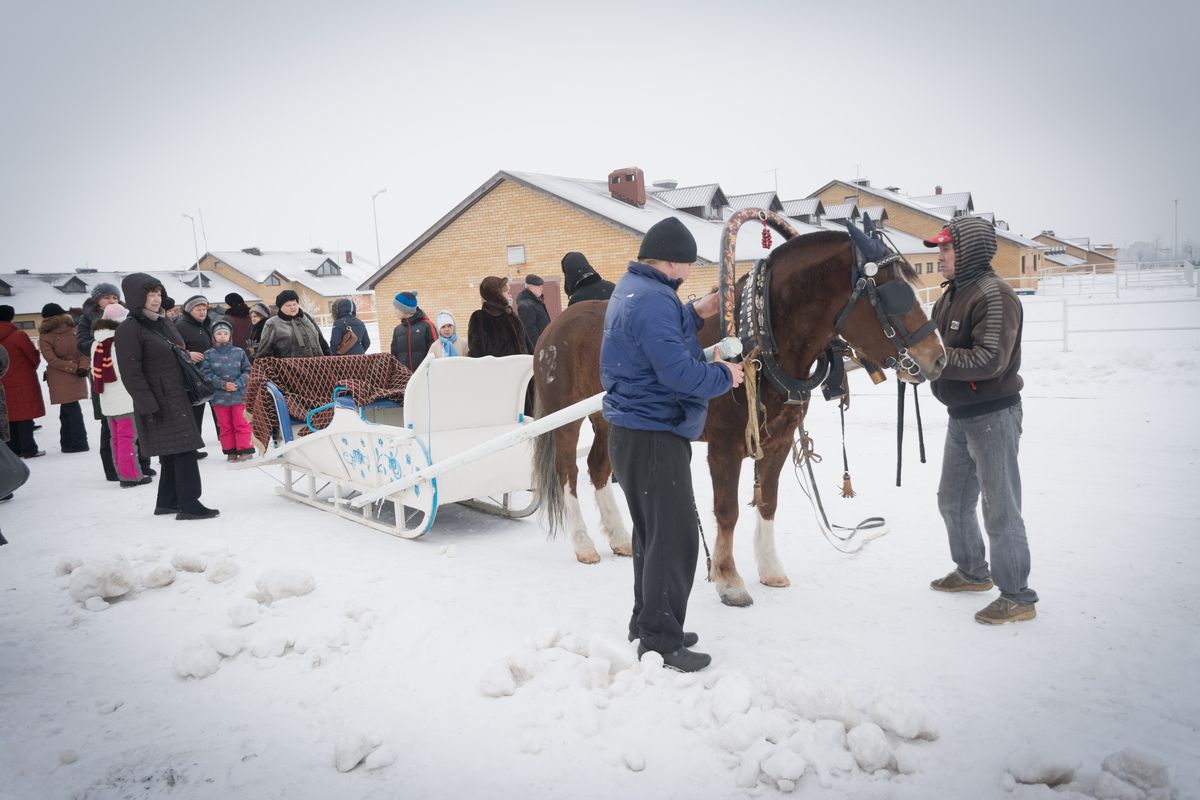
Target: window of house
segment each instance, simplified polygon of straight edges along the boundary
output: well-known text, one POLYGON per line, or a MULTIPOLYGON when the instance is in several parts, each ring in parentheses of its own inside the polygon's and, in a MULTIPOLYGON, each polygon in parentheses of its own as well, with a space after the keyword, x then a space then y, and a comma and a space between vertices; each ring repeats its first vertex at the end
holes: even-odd
POLYGON ((930 274, 933 272, 934 262, 926 262, 926 274, 930 274))
POLYGON ((267 277, 263 282, 265 285, 272 286, 276 286, 280 285, 279 279, 273 274, 267 277))
POLYGON ((942 264, 940 263, 939 262, 937 269, 938 272, 944 272, 944 268, 942 264))
POLYGON ((34 321, 28 320, 21 320, 14 323, 17 328, 23 330, 31 330, 35 328, 35 324, 34 321))
POLYGON ((1026 273, 1026 256, 1022 254, 1021 259, 1021 273, 1024 274, 1026 273))
POLYGON ((12 296, 12 291, 11 286, 4 282, 0 280, 0 296, 12 296))
POLYGON ((341 274, 340 268, 331 261, 326 261, 319 266, 315 272, 315 275, 320 277, 331 276, 336 276, 341 274))
POLYGON ((517 266, 524 265, 526 261, 525 249, 524 245, 511 245, 507 247, 507 262, 508 266, 517 266))

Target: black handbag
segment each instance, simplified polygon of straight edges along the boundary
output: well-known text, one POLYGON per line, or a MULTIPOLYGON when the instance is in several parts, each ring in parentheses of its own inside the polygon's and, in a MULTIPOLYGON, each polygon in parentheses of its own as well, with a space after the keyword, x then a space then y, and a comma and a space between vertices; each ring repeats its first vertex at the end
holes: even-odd
POLYGON ((183 380, 184 388, 193 406, 202 405, 211 401, 214 395, 214 390, 211 384, 205 377, 201 369, 192 360, 188 351, 180 347, 158 331, 152 331, 170 345, 178 361, 183 380))
POLYGON ((19 457, 4 443, 0 441, 0 497, 6 497, 24 484, 30 476, 30 471, 24 460, 19 457))

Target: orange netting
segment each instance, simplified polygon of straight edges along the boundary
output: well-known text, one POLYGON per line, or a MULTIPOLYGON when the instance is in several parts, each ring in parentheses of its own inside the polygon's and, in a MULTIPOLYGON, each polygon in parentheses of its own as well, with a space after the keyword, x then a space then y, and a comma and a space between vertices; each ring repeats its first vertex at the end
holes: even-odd
MULTIPOLYGON (((285 399, 289 413, 293 418, 304 419, 311 410, 332 401, 334 388, 341 386, 348 390, 356 405, 364 406, 385 399, 401 403, 411 372, 390 354, 367 354, 363 355, 298 358, 258 358, 253 362, 245 397, 246 409, 251 418, 254 439, 265 448, 269 443, 273 429, 279 424, 272 399, 264 384, 269 380, 279 388, 285 399)), ((333 412, 328 410, 314 416, 313 425, 318 428, 328 424, 333 412)), ((300 435, 308 432, 307 428, 301 428, 300 435)))

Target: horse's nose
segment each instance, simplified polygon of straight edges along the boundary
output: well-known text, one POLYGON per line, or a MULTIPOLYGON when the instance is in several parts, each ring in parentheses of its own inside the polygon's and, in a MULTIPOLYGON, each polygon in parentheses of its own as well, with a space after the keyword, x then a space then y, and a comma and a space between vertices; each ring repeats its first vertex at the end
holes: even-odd
POLYGON ((944 353, 938 356, 933 365, 932 373, 927 376, 929 380, 934 380, 941 374, 947 363, 947 359, 944 353))

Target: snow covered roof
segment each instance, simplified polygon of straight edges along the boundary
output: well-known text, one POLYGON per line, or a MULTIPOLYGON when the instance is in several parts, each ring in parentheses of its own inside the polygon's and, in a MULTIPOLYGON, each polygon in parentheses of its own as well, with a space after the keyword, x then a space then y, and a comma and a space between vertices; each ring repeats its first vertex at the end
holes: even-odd
POLYGON ((804 199, 795 199, 782 202, 783 212, 786 216, 793 217, 810 216, 814 214, 824 214, 824 207, 819 199, 815 198, 806 198, 804 199))
MULTIPOLYGON (((720 240, 724 227, 724 220, 706 220, 676 208, 660 199, 656 193, 648 193, 645 206, 640 208, 612 197, 606 180, 591 180, 516 171, 500 171, 493 176, 396 255, 362 284, 362 290, 372 289, 390 272, 401 264, 444 228, 503 181, 508 180, 544 193, 639 236, 643 235, 652 225, 670 216, 678 218, 697 240, 699 263, 718 263, 720 259, 720 240)), ((736 257, 739 261, 754 260, 766 256, 759 236, 738 236, 736 257)), ((822 229, 793 220, 792 225, 800 235, 822 229)), ((777 246, 783 239, 777 236, 772 240, 777 246)))
POLYGON ((324 297, 332 297, 359 294, 359 288, 373 273, 375 265, 369 262, 363 262, 359 254, 354 253, 350 262, 346 261, 344 252, 280 251, 262 251, 248 252, 244 251, 213 251, 208 254, 245 275, 257 283, 263 283, 273 273, 290 282, 297 283, 324 297))
MULTIPOLYGON (((53 302, 66 308, 81 307, 90 296, 91 288, 100 283, 110 283, 119 287, 124 276, 143 270, 130 270, 121 272, 114 271, 75 273, 32 273, 26 274, 8 273, 0 274, 0 279, 11 288, 11 297, 3 297, 3 302, 14 307, 17 314, 39 314, 45 304, 53 302)), ((168 295, 178 303, 193 295, 202 294, 214 302, 221 302, 225 295, 234 292, 241 294, 250 304, 260 299, 251 292, 214 272, 199 272, 192 270, 173 270, 165 271, 151 270, 146 272, 161 281, 168 295)))
POLYGON ((973 204, 970 192, 959 192, 955 193, 945 193, 922 196, 914 196, 907 198, 912 202, 930 208, 936 208, 951 207, 958 212, 965 213, 973 210, 973 204))
POLYGON ((680 209, 702 207, 713 205, 719 207, 729 205, 729 201, 717 183, 655 191, 649 193, 665 204, 673 208, 680 209))
MULTIPOLYGON (((885 228, 883 232, 886 236, 886 241, 890 241, 890 245, 903 255, 927 256, 936 257, 936 249, 926 247, 922 238, 898 230, 885 228)), ((821 223, 824 229, 846 232, 846 227, 842 222, 827 218, 821 223)))
POLYGON ((774 191, 761 192, 728 196, 729 207, 735 211, 747 208, 761 208, 779 212, 783 211, 783 206, 774 191))
POLYGON ((854 202, 848 202, 825 207, 825 217, 832 220, 849 219, 856 219, 860 216, 858 210, 854 202))
POLYGON ((888 215, 885 207, 881 206, 868 206, 859 208, 860 218, 869 215, 872 220, 876 222, 887 219, 888 215))
POLYGON ((1044 260, 1062 266, 1075 266, 1084 265, 1088 263, 1085 259, 1082 259, 1064 252, 1058 252, 1048 251, 1044 253, 1044 260))
POLYGON ((979 217, 984 219, 995 224, 996 221, 994 212, 972 212, 969 216, 979 217))

